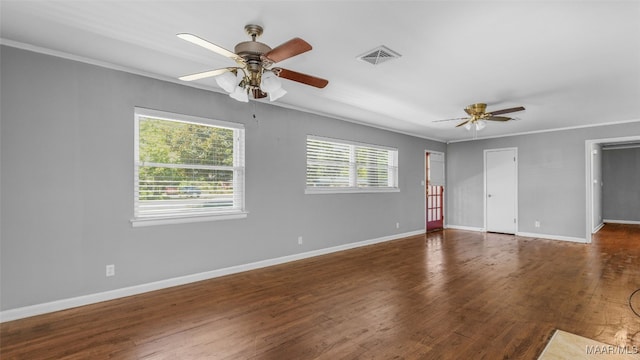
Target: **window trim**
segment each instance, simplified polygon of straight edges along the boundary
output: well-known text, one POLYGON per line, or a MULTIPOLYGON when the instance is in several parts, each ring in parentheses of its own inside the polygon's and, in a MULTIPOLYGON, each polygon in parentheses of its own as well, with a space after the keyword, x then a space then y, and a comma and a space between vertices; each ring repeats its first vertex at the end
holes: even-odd
POLYGON ((134 154, 133 161, 134 171, 133 184, 134 188, 133 205, 134 216, 130 220, 133 227, 152 226, 156 225, 189 223, 198 222, 247 218, 248 213, 245 208, 245 200, 246 196, 245 187, 245 175, 246 171, 245 160, 245 128, 244 124, 230 122, 151 109, 139 107, 134 107, 134 154), (238 176, 234 176, 234 189, 238 189, 241 195, 239 209, 220 211, 213 213, 141 217, 135 217, 137 199, 135 197, 135 189, 139 180, 138 169, 140 165, 139 161, 139 122, 141 117, 146 117, 163 120, 178 122, 193 123, 230 129, 239 130, 239 141, 234 141, 234 173, 238 172, 238 176))
MULTIPOLYGON (((305 194, 313 195, 320 194, 335 194, 358 193, 387 193, 400 192, 399 181, 399 169, 398 165, 399 159, 399 152, 397 148, 386 146, 360 142, 312 135, 307 135, 305 145, 311 140, 323 141, 347 145, 354 147, 364 147, 384 150, 393 152, 394 158, 394 162, 395 172, 390 175, 394 177, 394 182, 395 186, 389 187, 363 187, 357 185, 357 170, 356 172, 350 171, 350 183, 356 185, 347 187, 310 187, 306 186, 306 175, 305 178, 305 194)), ((308 160, 305 155, 306 166, 305 164, 305 171, 308 166, 308 160)), ((354 159, 355 168, 358 169, 354 159)), ((355 156, 353 151, 351 156, 355 156)))

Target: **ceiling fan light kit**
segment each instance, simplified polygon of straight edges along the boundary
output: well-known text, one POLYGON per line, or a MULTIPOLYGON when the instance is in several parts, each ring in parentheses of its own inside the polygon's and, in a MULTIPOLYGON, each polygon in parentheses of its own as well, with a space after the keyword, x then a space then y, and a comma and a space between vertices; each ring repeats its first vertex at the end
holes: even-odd
POLYGON ((215 76, 216 83, 233 98, 239 101, 248 102, 250 96, 254 99, 264 98, 268 96, 270 101, 274 101, 285 95, 287 91, 282 88, 281 78, 320 88, 324 88, 328 84, 327 80, 278 67, 272 68, 273 64, 311 50, 313 48, 307 42, 299 38, 294 38, 273 49, 255 39, 263 33, 263 28, 258 25, 250 24, 245 26, 245 30, 252 40, 239 43, 234 48, 235 53, 230 51, 192 34, 185 33, 177 34, 178 37, 233 60, 240 66, 212 70, 180 77, 183 81, 192 81, 215 76))
POLYGON ((270 101, 274 101, 283 96, 288 92, 283 89, 281 81, 273 72, 269 71, 264 71, 262 77, 260 85, 261 89, 269 94, 270 101))
POLYGON ((243 102, 247 102, 249 101, 249 97, 248 92, 247 92, 242 88, 238 86, 234 90, 234 91, 229 94, 230 97, 238 101, 243 102))
POLYGON ((486 126, 486 121, 484 120, 479 120, 472 123, 473 122, 467 122, 464 126, 465 129, 467 130, 471 130, 472 126, 475 126, 475 130, 479 131, 480 130, 484 129, 486 126))
POLYGON ((237 70, 232 71, 227 71, 215 77, 216 83, 224 90, 229 93, 233 93, 235 89, 238 85, 242 79, 238 79, 238 74, 237 70))

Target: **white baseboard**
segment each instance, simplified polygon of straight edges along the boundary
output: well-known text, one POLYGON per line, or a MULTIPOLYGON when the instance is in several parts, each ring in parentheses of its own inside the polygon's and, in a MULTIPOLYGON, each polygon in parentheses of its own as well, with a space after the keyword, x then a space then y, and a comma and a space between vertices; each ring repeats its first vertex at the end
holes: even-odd
POLYGON ((422 229, 414 231, 398 234, 352 243, 270 259, 194 274, 183 276, 97 293, 28 306, 0 311, 0 323, 48 313, 72 308, 139 294, 162 289, 247 271, 327 254, 365 246, 423 234, 426 232, 422 229))
POLYGON ((592 229, 592 234, 594 234, 598 232, 605 224, 604 222, 601 222, 599 225, 595 226, 593 230, 592 229))
POLYGON ((620 220, 604 219, 603 222, 606 223, 626 224, 629 224, 636 225, 640 224, 640 221, 626 220, 620 220))
POLYGON ((519 236, 536 238, 540 238, 554 240, 559 240, 573 242, 583 243, 587 243, 586 239, 584 238, 573 237, 557 235, 547 234, 536 233, 522 232, 517 232, 516 235, 519 236))
POLYGON ((449 224, 445 226, 448 229, 465 230, 469 231, 484 232, 485 230, 484 228, 476 227, 465 226, 459 225, 451 225, 449 224))
MULTIPOLYGON (((569 242, 587 243, 586 239, 582 238, 557 235, 547 234, 534 233, 522 232, 516 232, 516 236, 530 237, 537 238, 541 238, 554 240, 571 241, 569 242)), ((451 229, 463 230, 481 232, 487 231, 484 228, 455 225, 447 225, 446 228, 451 229)))

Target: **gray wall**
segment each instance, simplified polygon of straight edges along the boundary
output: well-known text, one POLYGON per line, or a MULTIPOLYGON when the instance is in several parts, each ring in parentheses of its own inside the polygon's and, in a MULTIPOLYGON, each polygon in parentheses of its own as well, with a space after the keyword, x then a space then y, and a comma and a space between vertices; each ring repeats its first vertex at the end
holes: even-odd
POLYGON ((6 310, 192 274, 319 249, 424 229, 423 188, 420 183, 424 176, 424 150, 446 151, 444 144, 260 103, 252 104, 240 103, 224 95, 10 47, 1 47, 1 244, 1 309, 6 310), (133 217, 133 111, 135 106, 242 123, 246 125, 246 207, 249 213, 247 219, 133 228, 129 220, 133 217), (400 192, 375 194, 305 195, 305 143, 307 134, 344 139, 399 148, 400 192), (116 264, 116 277, 105 278, 105 264, 116 264), (304 245, 297 245, 297 236, 304 236, 304 245))
POLYGON ((586 207, 585 140, 621 137, 640 134, 640 122, 506 137, 453 143, 447 145, 447 224, 452 225, 482 228, 484 224, 483 196, 483 150, 497 148, 518 147, 518 231, 523 232, 584 239, 586 235, 586 207), (541 227, 536 229, 534 225, 536 220, 540 221, 541 227))
POLYGON ((607 150, 603 151, 603 218, 609 220, 632 221, 640 221, 640 148, 632 148, 630 149, 623 149, 607 150))

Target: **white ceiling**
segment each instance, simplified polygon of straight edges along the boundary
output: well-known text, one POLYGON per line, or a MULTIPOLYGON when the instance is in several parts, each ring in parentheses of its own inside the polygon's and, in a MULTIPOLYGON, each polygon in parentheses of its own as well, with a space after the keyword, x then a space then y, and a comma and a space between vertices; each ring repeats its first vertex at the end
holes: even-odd
MULTIPOLYGON (((510 114, 520 119, 504 123, 492 122, 476 136, 484 137, 615 122, 640 121, 640 1, 398 1, 7 1, 0 1, 0 33, 2 43, 81 59, 177 82, 179 76, 236 64, 230 60, 177 38, 176 33, 190 32, 230 50, 239 42, 250 40, 242 28, 249 23, 261 24, 266 31, 258 40, 274 47, 294 37, 301 37, 313 46, 314 50, 280 62, 278 66, 328 79, 329 86, 319 89, 284 80, 283 84, 288 93, 273 104, 303 110, 428 138, 449 141, 469 139, 474 135, 463 128, 454 128, 457 122, 433 122, 438 119, 465 117, 463 108, 471 103, 484 102, 493 110, 523 105, 527 111, 510 114), (374 66, 355 57, 382 44, 401 54, 400 58, 374 66)), ((222 92, 213 79, 183 84, 222 92)))

